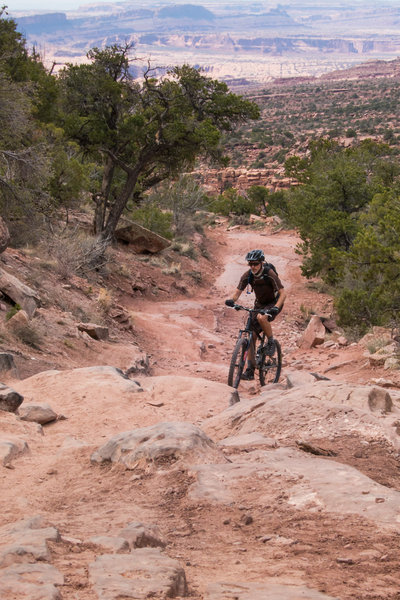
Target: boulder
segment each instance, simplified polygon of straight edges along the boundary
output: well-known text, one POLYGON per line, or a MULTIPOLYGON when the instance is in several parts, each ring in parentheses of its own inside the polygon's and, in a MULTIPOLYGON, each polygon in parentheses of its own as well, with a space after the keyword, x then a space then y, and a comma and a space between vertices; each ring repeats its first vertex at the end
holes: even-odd
POLYGON ((104 445, 92 454, 91 462, 100 464, 109 462, 122 464, 128 469, 135 469, 140 462, 160 465, 169 465, 180 460, 189 461, 191 465, 200 462, 226 461, 224 457, 212 440, 206 436, 202 430, 190 423, 176 422, 166 422, 147 427, 121 433, 114 436, 104 445))
POLYGON ((118 241, 122 241, 132 246, 136 252, 141 253, 148 252, 152 254, 160 252, 171 245, 171 242, 165 238, 149 230, 134 222, 128 222, 115 231, 115 236, 118 241))
POLYGON ((99 600, 116 600, 122 598, 140 600, 155 598, 162 600, 177 597, 185 597, 187 593, 187 584, 184 570, 177 561, 162 554, 159 549, 151 548, 133 550, 130 554, 111 554, 99 556, 89 567, 89 578, 99 600))
POLYGON ((6 321, 6 328, 14 332, 18 331, 18 329, 26 327, 29 323, 29 317, 26 311, 22 309, 17 311, 13 316, 6 321))
POLYGON ((57 415, 52 409, 49 404, 45 403, 39 404, 23 404, 18 411, 20 416, 21 420, 25 421, 36 422, 42 425, 51 422, 55 421, 57 419, 57 415))
POLYGON ((321 317, 321 320, 326 330, 330 333, 337 329, 337 325, 335 320, 333 318, 329 317, 330 318, 325 317, 321 317))
POLYGON ((322 322, 321 318, 316 315, 313 315, 310 320, 305 331, 303 333, 299 341, 299 346, 302 348, 311 348, 321 344, 325 341, 325 334, 326 330, 322 322))
POLYGON ((89 335, 92 339, 99 340, 107 340, 109 337, 109 331, 108 327, 103 326, 92 323, 79 323, 77 326, 79 331, 84 332, 89 335))
POLYGON ((394 356, 392 357, 387 358, 384 364, 384 369, 387 370, 399 370, 400 368, 400 360, 394 356))
POLYGON ((11 388, 0 382, 0 411, 14 412, 15 413, 24 400, 23 396, 11 388))
POLYGON ((26 312, 29 318, 33 317, 37 308, 40 306, 40 299, 36 291, 35 291, 20 281, 14 276, 1 269, 0 270, 0 291, 6 296, 12 300, 15 304, 19 304, 26 312))
POLYGON ((358 342, 358 344, 366 348, 372 344, 378 344, 382 346, 389 344, 393 341, 391 330, 381 327, 374 326, 372 331, 364 335, 358 342))
POLYGON ((2 434, 0 438, 0 463, 4 466, 10 466, 12 460, 13 460, 20 456, 29 452, 29 448, 27 442, 24 440, 15 436, 8 434, 2 434))

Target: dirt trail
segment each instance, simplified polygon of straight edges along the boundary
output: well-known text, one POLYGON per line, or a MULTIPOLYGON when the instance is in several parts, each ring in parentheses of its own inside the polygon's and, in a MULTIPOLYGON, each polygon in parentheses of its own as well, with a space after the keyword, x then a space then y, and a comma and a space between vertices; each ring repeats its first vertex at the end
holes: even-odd
MULTIPOLYGON (((365 383, 383 374, 365 367, 362 348, 350 345, 339 350, 315 349, 302 353, 296 343, 304 325, 304 306, 328 317, 331 313, 331 299, 310 288, 300 276, 298 256, 295 252, 296 236, 291 232, 256 232, 242 227, 226 231, 223 226, 210 234, 214 250, 215 281, 208 291, 201 287, 198 296, 180 296, 175 300, 126 299, 125 308, 132 314, 136 338, 141 349, 150 355, 151 376, 137 376, 140 387, 108 371, 43 373, 14 385, 28 401, 46 401, 67 418, 45 427, 43 436, 33 426, 5 422, 16 435, 28 435, 31 452, 0 473, 2 488, 0 510, 5 524, 41 513, 62 532, 62 542, 51 544, 53 564, 65 575, 62 600, 99 600, 88 579, 88 566, 102 550, 89 540, 94 534, 116 536, 130 520, 157 524, 168 542, 166 553, 184 566, 192 600, 276 599, 262 591, 243 592, 246 583, 265 581, 295 586, 300 595, 280 595, 275 598, 338 598, 345 600, 398 600, 398 532, 379 528, 358 515, 325 512, 316 502, 297 507, 288 501, 288 490, 293 485, 301 486, 301 476, 268 468, 268 452, 276 447, 272 429, 261 445, 249 448, 246 444, 224 448, 225 471, 210 473, 204 464, 204 478, 213 477, 216 491, 231 482, 233 501, 217 502, 192 496, 197 470, 172 465, 126 470, 119 465, 100 467, 90 464, 91 453, 116 433, 165 421, 187 421, 203 427, 228 407, 231 390, 225 386, 230 356, 242 316, 224 306, 224 300, 231 295, 245 266, 244 255, 250 248, 262 248, 277 268, 289 295, 284 310, 274 326, 275 335, 281 340, 284 352, 284 373, 296 369, 323 372, 332 365, 345 363, 332 371, 332 380, 365 383), (205 594, 210 582, 238 582, 232 586, 205 594), (305 584, 317 592, 310 595, 303 594, 305 584)), ((400 489, 397 456, 382 439, 365 446, 355 431, 354 435, 321 435, 318 444, 339 453, 335 460, 358 469, 394 492, 400 489)), ((108 364, 123 368, 128 346, 116 343, 97 353, 95 365, 108 364)), ((256 381, 242 384, 240 394, 249 401, 261 392, 256 381)), ((252 304, 254 296, 243 296, 245 303, 252 304)), ((301 419, 308 424, 307 406, 301 419)), ((221 437, 230 435, 229 431, 221 431, 221 437)))
MULTIPOLYGON (((154 374, 164 374, 176 372, 195 375, 202 375, 215 381, 226 382, 228 366, 237 333, 244 320, 243 313, 237 313, 224 306, 224 300, 230 297, 246 267, 244 256, 250 248, 262 248, 268 260, 275 265, 288 294, 284 309, 274 324, 274 332, 281 342, 284 355, 284 366, 320 372, 330 369, 330 378, 355 382, 366 383, 381 373, 372 371, 363 355, 364 350, 355 345, 333 350, 315 348, 304 352, 299 350, 297 342, 304 328, 306 315, 314 313, 328 317, 332 315, 332 299, 312 288, 301 275, 300 268, 301 260, 295 249, 298 239, 294 232, 284 231, 274 233, 272 229, 261 232, 238 227, 226 230, 222 226, 218 231, 210 234, 214 239, 215 283, 206 293, 200 287, 197 295, 184 300, 151 303, 144 299, 129 302, 128 307, 131 312, 141 347, 150 355, 154 374)), ((239 301, 248 306, 253 306, 254 295, 243 293, 239 301)), ((259 387, 243 383, 242 388, 253 394, 259 387)))

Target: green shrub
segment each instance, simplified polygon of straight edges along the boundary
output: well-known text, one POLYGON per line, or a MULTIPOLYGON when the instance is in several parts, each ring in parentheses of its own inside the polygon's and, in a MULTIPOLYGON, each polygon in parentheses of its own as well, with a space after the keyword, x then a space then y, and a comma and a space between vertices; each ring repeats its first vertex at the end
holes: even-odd
POLYGON ((244 215, 256 214, 259 212, 256 203, 253 199, 242 196, 234 188, 230 188, 216 198, 211 200, 208 207, 210 211, 220 215, 228 216, 231 214, 239 216, 244 215))
POLYGON ((162 211, 156 204, 149 203, 135 210, 131 214, 131 218, 139 224, 169 240, 173 239, 172 223, 173 218, 171 212, 162 211))

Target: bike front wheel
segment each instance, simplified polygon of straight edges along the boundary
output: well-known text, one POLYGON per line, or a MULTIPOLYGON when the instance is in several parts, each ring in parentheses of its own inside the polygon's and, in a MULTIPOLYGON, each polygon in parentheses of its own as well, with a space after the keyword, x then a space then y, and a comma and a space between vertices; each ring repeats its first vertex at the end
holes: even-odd
POLYGON ((236 389, 238 388, 242 375, 246 361, 247 354, 249 346, 249 340, 244 337, 238 340, 234 349, 231 360, 228 377, 228 385, 236 389))
POLYGON ((280 375, 282 366, 282 351, 279 342, 275 339, 275 350, 273 355, 269 356, 261 349, 260 361, 259 366, 259 378, 261 386, 263 386, 269 383, 278 383, 280 375))

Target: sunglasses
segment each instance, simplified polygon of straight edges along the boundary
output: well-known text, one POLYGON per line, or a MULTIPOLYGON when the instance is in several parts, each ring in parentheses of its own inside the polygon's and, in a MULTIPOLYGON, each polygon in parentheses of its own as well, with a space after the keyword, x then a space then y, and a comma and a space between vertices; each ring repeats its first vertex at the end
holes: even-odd
POLYGON ((259 262, 250 262, 247 264, 251 267, 253 266, 257 266, 261 263, 259 262))

